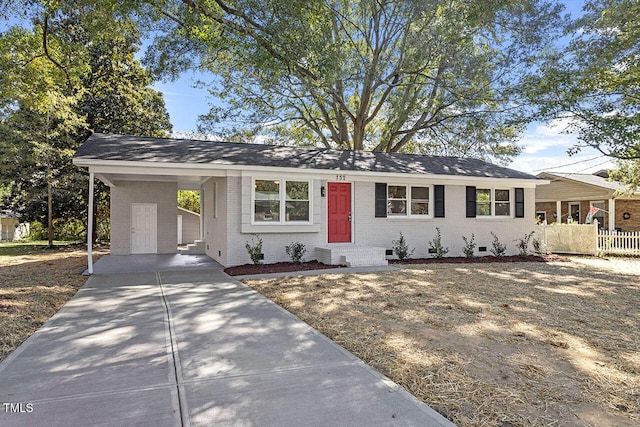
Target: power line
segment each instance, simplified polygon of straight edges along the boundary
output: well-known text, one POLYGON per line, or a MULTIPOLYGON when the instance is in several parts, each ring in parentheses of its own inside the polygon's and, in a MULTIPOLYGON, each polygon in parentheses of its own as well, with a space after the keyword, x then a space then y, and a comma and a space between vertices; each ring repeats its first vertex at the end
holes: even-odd
POLYGON ((602 165, 603 165, 610 162, 611 160, 609 159, 605 161, 597 164, 596 165, 592 165, 584 169, 573 173, 580 173, 586 171, 588 169, 602 165))
MULTIPOLYGON (((570 166, 595 160, 606 156, 602 155, 595 157, 578 161, 558 166, 555 166, 531 171, 534 172, 540 172, 549 170, 562 168, 568 166, 570 166)), ((605 161, 607 162, 600 163, 602 164, 606 163, 610 160, 605 161)), ((588 169, 594 166, 591 166, 586 169, 588 169)))

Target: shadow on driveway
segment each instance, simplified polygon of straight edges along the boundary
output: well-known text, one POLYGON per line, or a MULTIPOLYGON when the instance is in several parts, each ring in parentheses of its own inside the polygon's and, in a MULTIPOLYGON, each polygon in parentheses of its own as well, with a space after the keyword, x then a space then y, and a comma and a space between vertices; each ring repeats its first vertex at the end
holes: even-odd
POLYGON ((186 425, 247 426, 326 426, 349 425, 404 426, 450 426, 448 421, 357 358, 261 295, 223 273, 220 268, 164 270, 164 263, 154 272, 144 272, 138 262, 116 263, 119 272, 139 266, 138 271, 125 274, 93 275, 75 296, 37 332, 0 364, 0 401, 11 404, 0 409, 0 426, 133 425, 172 426, 186 425))

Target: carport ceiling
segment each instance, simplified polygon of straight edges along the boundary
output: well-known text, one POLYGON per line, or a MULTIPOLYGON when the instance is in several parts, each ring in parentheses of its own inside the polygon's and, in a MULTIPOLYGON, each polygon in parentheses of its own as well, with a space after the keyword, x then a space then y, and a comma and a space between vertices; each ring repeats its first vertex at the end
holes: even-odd
POLYGON ((158 182, 177 182, 178 186, 178 190, 200 190, 200 187, 210 176, 190 176, 168 175, 146 175, 126 174, 100 173, 95 176, 110 187, 117 186, 117 181, 141 181, 139 180, 158 182))

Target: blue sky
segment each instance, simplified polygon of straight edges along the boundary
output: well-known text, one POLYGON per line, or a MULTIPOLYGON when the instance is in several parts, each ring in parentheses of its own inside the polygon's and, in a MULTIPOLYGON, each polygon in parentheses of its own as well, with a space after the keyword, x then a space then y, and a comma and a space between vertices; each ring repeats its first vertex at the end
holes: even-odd
MULTIPOLYGON (((575 136, 563 132, 567 127, 567 121, 558 120, 551 123, 536 123, 529 126, 520 141, 523 151, 508 167, 531 173, 552 170, 563 172, 590 173, 602 169, 614 167, 613 162, 594 149, 586 149, 575 155, 569 156, 566 151, 578 142, 575 136)), ((193 132, 196 128, 198 116, 207 112, 211 103, 215 103, 215 99, 208 97, 205 89, 197 89, 192 86, 196 78, 203 78, 206 82, 206 76, 196 75, 184 75, 179 79, 172 82, 160 82, 153 86, 163 93, 175 132, 193 132)), ((566 11, 574 15, 580 14, 583 1, 565 0, 566 11)))

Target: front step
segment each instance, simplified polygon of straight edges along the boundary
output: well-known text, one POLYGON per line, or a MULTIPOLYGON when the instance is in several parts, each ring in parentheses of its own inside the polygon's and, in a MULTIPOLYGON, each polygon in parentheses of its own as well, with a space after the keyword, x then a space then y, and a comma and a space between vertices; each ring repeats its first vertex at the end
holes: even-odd
POLYGON ((378 266, 388 265, 386 258, 386 249, 381 247, 360 246, 350 245, 334 245, 316 248, 316 253, 318 261, 327 264, 335 265, 340 264, 349 267, 378 266))
POLYGON ((206 254, 205 240, 197 240, 192 244, 187 244, 185 248, 179 248, 179 253, 185 255, 206 254))

